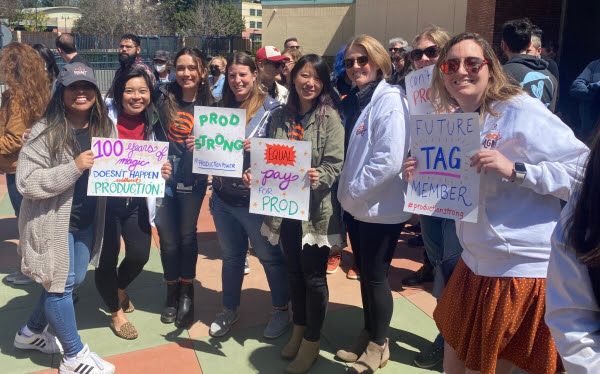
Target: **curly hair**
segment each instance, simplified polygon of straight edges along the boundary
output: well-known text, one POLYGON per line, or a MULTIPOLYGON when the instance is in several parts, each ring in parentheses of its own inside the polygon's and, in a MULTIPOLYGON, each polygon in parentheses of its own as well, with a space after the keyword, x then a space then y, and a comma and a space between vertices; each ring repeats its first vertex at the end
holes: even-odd
MULTIPOLYGON (((45 67, 45 62, 42 58, 33 48, 28 45, 17 42, 10 42, 3 50, 2 56, 0 59, 0 79, 8 86, 10 95, 11 107, 19 110, 25 124, 27 128, 31 127, 33 123, 42 117, 45 111, 50 98, 50 82, 45 67)), ((10 113, 3 111, 0 114, 0 123, 4 123, 7 119, 6 116, 10 116, 10 113)))

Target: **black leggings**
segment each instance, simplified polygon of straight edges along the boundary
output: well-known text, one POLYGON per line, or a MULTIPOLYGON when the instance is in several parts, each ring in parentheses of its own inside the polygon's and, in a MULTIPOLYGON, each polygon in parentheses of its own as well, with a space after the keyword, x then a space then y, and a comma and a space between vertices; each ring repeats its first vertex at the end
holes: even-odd
POLYGON ((107 200, 105 225, 103 246, 99 265, 95 272, 95 284, 103 300, 112 314, 121 308, 119 304, 117 289, 125 289, 141 272, 149 257, 151 242, 151 230, 149 222, 149 216, 145 198, 127 198, 109 197, 107 200), (125 244, 125 257, 117 269, 118 259, 121 243, 121 234, 125 244))
POLYGON ((388 335, 389 327, 393 312, 393 299, 388 281, 388 271, 404 223, 394 224, 385 224, 369 223, 357 220, 345 211, 344 220, 349 236, 352 248, 360 274, 360 282, 363 307, 365 329, 369 332, 372 341, 380 345, 384 344, 388 335))
POLYGON ((306 340, 314 342, 320 339, 321 330, 326 316, 329 295, 326 275, 329 247, 322 247, 305 245, 302 249, 302 242, 301 221, 284 219, 281 225, 280 236, 280 244, 285 254, 288 270, 290 293, 293 315, 293 321, 295 325, 306 326, 304 336, 306 340))

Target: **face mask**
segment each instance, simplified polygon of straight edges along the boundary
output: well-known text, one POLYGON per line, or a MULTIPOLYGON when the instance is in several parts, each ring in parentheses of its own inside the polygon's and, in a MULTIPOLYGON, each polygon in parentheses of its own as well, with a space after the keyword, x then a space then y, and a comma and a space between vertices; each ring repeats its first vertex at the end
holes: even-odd
POLYGON ((216 67, 211 67, 210 70, 212 76, 217 76, 221 74, 221 72, 219 68, 219 67, 214 66, 216 67))
POLYGON ((166 69, 166 64, 163 64, 159 65, 154 65, 155 70, 159 73, 161 73, 165 71, 166 69))

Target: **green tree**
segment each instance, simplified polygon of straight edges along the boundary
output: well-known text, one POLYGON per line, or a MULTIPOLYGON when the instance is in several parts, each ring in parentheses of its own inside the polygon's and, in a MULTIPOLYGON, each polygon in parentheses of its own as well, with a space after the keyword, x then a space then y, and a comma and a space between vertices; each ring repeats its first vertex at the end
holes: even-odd
POLYGON ((245 29, 245 24, 244 19, 238 10, 231 4, 221 4, 216 7, 214 13, 215 17, 211 26, 211 33, 215 36, 229 36, 240 35, 245 29))

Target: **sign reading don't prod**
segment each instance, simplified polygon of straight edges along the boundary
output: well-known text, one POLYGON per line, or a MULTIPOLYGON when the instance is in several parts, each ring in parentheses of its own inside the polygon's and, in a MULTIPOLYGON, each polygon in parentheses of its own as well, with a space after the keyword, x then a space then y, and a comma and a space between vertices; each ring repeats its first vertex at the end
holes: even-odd
POLYGON ((310 167, 312 146, 311 142, 258 138, 251 138, 251 170, 252 174, 250 204, 250 213, 308 221, 309 211, 310 185, 307 172, 310 167))
POLYGON ((169 146, 168 142, 159 142, 93 137, 91 149, 95 155, 93 166, 90 170, 87 193, 91 196, 147 197, 164 197, 165 181, 161 174, 162 165, 167 161, 169 146))
POLYGON ((409 182, 405 202, 404 211, 413 213, 473 222, 477 222, 480 179, 476 169, 470 166, 470 157, 479 150, 480 131, 479 126, 479 118, 477 113, 461 113, 457 114, 422 115, 411 116, 410 130, 411 134, 411 154, 417 159, 418 165, 413 177, 409 182))
POLYGON ((193 156, 193 173, 214 175, 228 177, 241 177, 243 172, 243 141, 245 137, 246 123, 246 109, 223 108, 196 106, 194 110, 194 126, 193 133, 195 137, 193 156))

